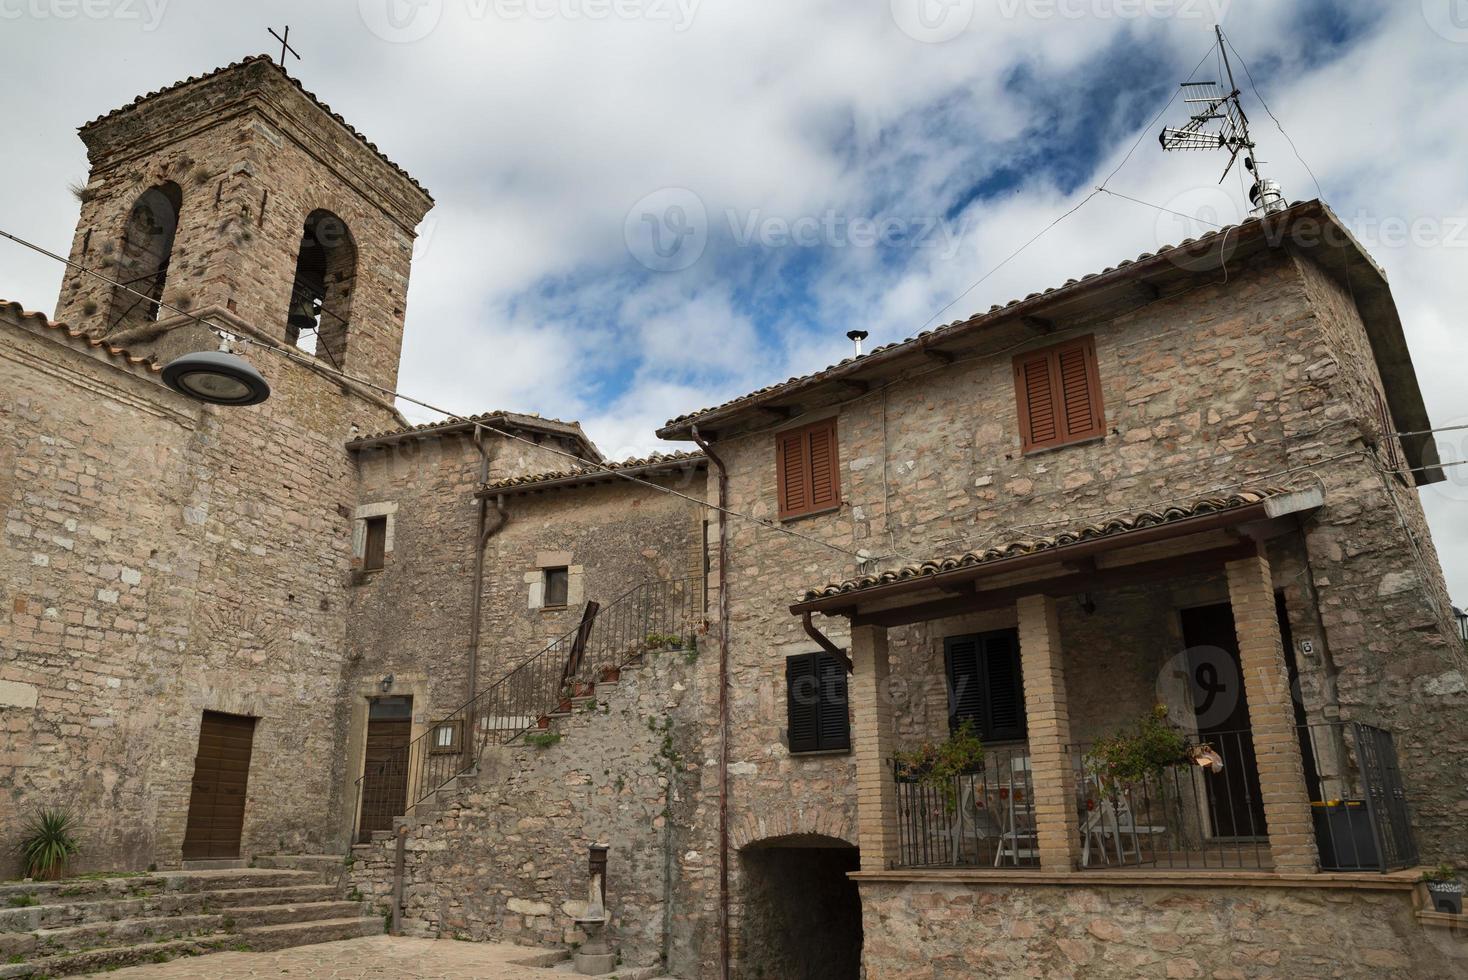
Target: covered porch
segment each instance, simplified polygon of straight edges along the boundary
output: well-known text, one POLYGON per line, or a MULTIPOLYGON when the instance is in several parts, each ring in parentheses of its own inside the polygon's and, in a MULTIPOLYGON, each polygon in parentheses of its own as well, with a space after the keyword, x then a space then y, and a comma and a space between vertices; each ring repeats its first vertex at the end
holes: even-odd
POLYGON ((1285 541, 1321 503, 1319 492, 1272 488, 1240 492, 827 586, 791 608, 823 644, 816 613, 850 620, 850 694, 862 871, 961 869, 1114 875, 1164 871, 1258 872, 1279 875, 1401 867, 1415 860, 1389 734, 1308 708, 1298 693, 1289 621, 1270 563, 1271 542, 1285 541), (944 746, 954 730, 978 735, 984 748, 959 771, 934 774, 920 746, 944 746))

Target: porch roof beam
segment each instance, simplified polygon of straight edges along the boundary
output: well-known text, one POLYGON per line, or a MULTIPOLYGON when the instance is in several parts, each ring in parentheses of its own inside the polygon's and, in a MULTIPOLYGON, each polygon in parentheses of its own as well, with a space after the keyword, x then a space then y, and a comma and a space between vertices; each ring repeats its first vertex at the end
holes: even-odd
POLYGON ((977 591, 970 595, 863 613, 856 609, 843 614, 850 616, 852 626, 877 626, 892 627, 1011 606, 1021 598, 1030 595, 1066 596, 1150 582, 1189 573, 1220 568, 1227 562, 1256 554, 1256 546, 1251 540, 1235 544, 1179 556, 1089 572, 1071 572, 1048 579, 1002 588, 977 591))
POLYGON ((1220 529, 1237 528, 1249 529, 1254 540, 1263 540, 1272 535, 1261 533, 1261 528, 1293 529, 1301 516, 1323 506, 1323 493, 1318 487, 1304 490, 1277 494, 1256 503, 1148 527, 1129 530, 1027 554, 981 562, 932 575, 923 575, 795 603, 789 609, 795 615, 816 611, 831 616, 857 614, 864 604, 935 590, 952 593, 960 592, 966 584, 982 579, 1049 566, 1058 562, 1076 562, 1120 549, 1169 540, 1220 529))

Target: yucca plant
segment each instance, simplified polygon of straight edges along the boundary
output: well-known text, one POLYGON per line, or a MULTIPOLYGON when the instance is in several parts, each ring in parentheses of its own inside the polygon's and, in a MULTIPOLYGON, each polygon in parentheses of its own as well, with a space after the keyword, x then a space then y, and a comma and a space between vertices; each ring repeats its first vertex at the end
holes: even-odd
POLYGON ((22 837, 17 847, 27 877, 45 880, 59 878, 70 860, 80 849, 73 835, 75 820, 70 812, 59 808, 42 808, 33 812, 25 824, 22 837))

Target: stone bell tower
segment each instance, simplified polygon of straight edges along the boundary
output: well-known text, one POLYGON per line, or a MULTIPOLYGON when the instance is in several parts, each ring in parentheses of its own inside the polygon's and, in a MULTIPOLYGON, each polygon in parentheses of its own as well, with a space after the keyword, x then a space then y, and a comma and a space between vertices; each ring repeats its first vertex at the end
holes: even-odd
POLYGON ((66 273, 55 318, 161 360, 212 343, 196 322, 161 307, 160 302, 227 326, 312 352, 321 362, 390 389, 396 381, 415 228, 434 201, 426 190, 268 58, 260 55, 145 96, 80 128, 91 166, 70 258, 135 291, 121 289, 74 270, 66 273))

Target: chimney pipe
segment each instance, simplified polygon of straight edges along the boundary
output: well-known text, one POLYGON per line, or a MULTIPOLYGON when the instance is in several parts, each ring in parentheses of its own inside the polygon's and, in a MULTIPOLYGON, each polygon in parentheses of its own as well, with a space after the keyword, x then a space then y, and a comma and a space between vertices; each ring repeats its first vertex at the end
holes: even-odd
POLYGON ((847 332, 846 336, 854 343, 855 351, 855 356, 859 357, 863 355, 863 342, 869 335, 868 331, 856 329, 847 332))

